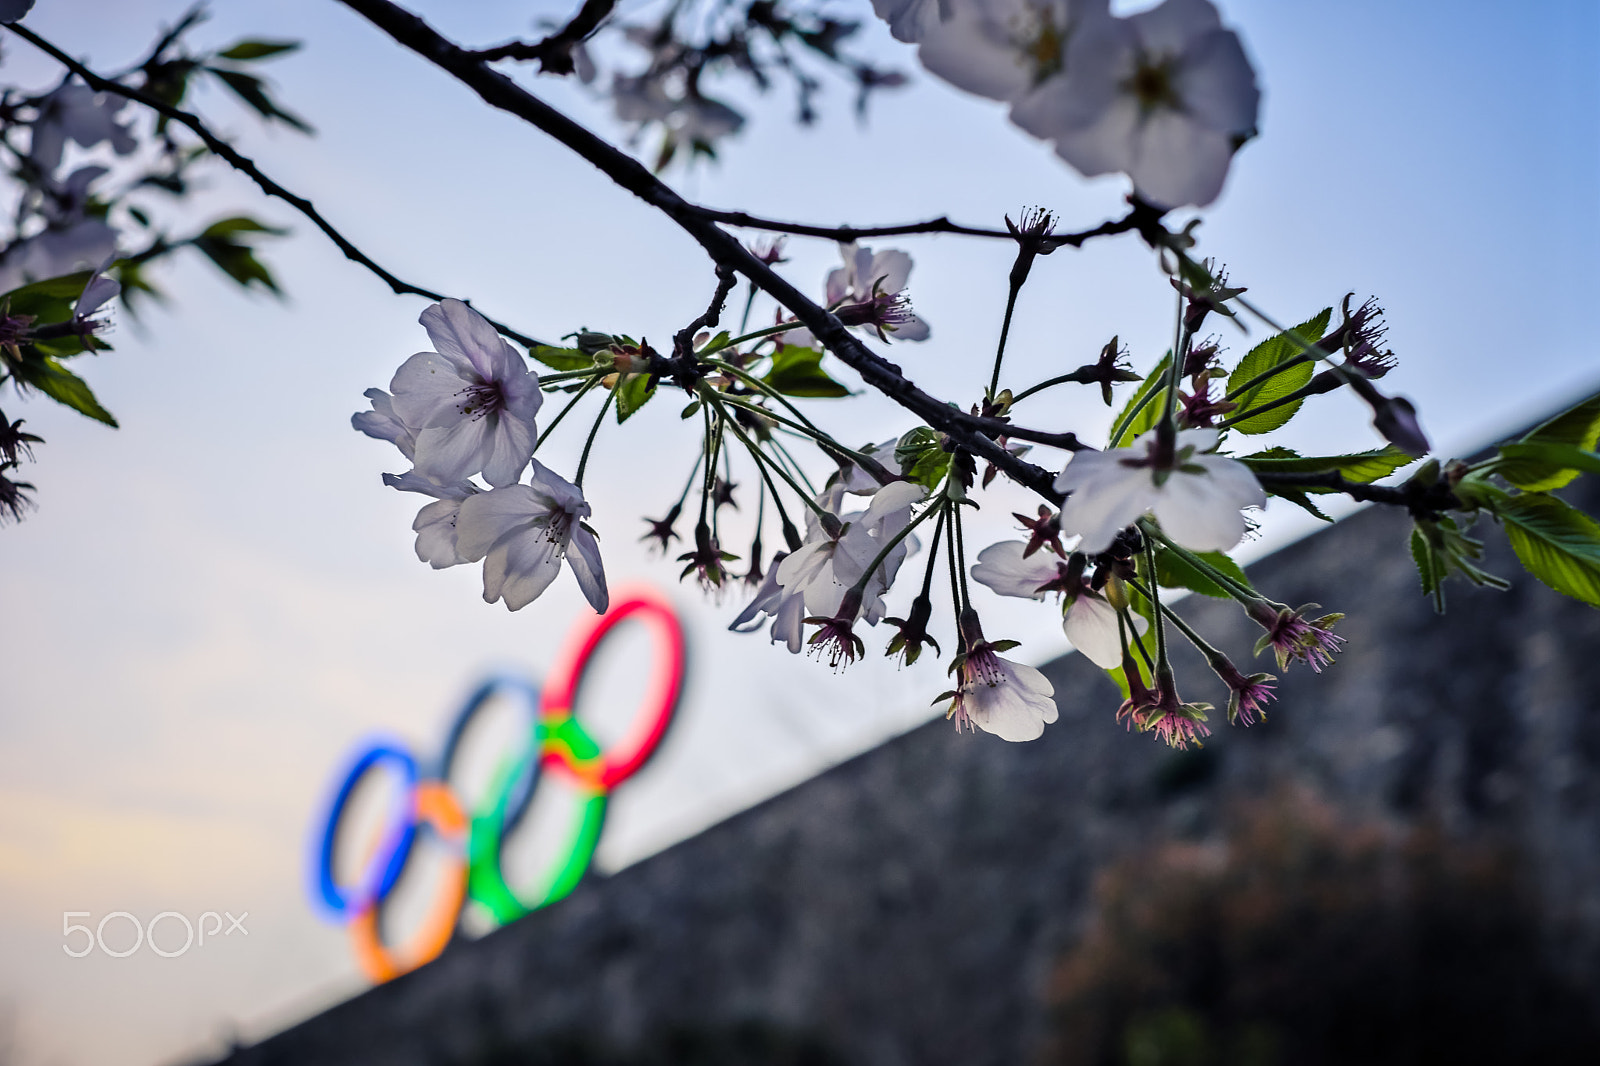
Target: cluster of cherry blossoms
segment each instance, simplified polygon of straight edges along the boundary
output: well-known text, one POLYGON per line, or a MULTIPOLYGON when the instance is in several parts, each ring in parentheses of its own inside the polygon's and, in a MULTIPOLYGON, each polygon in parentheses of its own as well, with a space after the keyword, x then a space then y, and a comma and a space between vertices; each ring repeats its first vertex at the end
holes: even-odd
POLYGON ((543 400, 538 376, 483 317, 459 300, 445 300, 424 310, 420 320, 436 350, 416 353, 397 370, 388 393, 376 388, 366 391, 373 409, 351 417, 355 429, 394 444, 414 466, 403 474, 383 476, 389 486, 431 497, 436 501, 421 508, 414 523, 417 557, 437 569, 482 560, 485 600, 517 610, 532 602, 551 584, 567 561, 586 598, 598 613, 606 610, 609 599, 596 538, 584 521, 592 512, 579 487, 532 459, 538 437, 535 419, 543 400), (488 488, 472 481, 480 475, 488 488))
MULTIPOLYGON (((1124 172, 1133 182, 1126 213, 1075 233, 1057 233, 1055 213, 1033 208, 1000 230, 948 220, 853 229, 777 221, 697 205, 494 68, 502 60, 539 60, 546 72, 597 80, 586 42, 609 23, 611 4, 588 3, 546 39, 467 50, 387 0, 359 5, 361 18, 586 159, 691 235, 711 258, 710 296, 661 351, 625 333, 576 328, 564 347, 542 343, 378 267, 304 198, 277 184, 181 106, 192 78, 215 78, 264 119, 308 129, 276 104, 248 65, 294 49, 293 43, 249 40, 195 54, 181 42, 201 16, 193 10, 138 65, 106 78, 17 22, 29 3, 0 1, 0 25, 63 65, 62 81, 45 91, 0 93, 0 160, 21 188, 15 231, 1 248, 0 384, 38 392, 115 425, 65 359, 104 347, 99 311, 112 296, 152 290, 143 268, 179 248, 194 247, 240 284, 276 288, 248 241, 273 230, 243 215, 187 235, 169 234, 132 195, 140 189, 186 196, 188 166, 211 153, 304 216, 393 289, 435 300, 420 317, 433 349, 410 356, 352 424, 395 447, 411 466, 383 482, 428 498, 413 521, 417 557, 435 568, 482 562, 484 598, 518 611, 540 597, 566 565, 596 611, 608 608, 605 573, 582 484, 593 444, 662 394, 682 397, 684 488, 640 540, 656 543, 715 599, 742 585, 750 599, 730 625, 844 670, 867 654, 865 632, 881 626, 885 654, 912 668, 931 648, 952 684, 936 701, 957 727, 1027 741, 1060 717, 1054 690, 1040 670, 1007 657, 1017 642, 987 634, 974 591, 1050 605, 1068 642, 1110 676, 1123 696, 1115 718, 1178 748, 1209 736, 1212 705, 1181 696, 1168 642, 1191 642, 1221 685, 1231 725, 1260 723, 1275 696, 1276 675, 1233 663, 1181 615, 1177 592, 1231 601, 1262 633, 1255 651, 1281 670, 1328 668, 1342 647, 1338 613, 1271 600, 1228 555, 1275 500, 1326 519, 1317 501, 1331 495, 1405 510, 1422 589, 1442 611, 1447 578, 1505 586, 1483 567, 1474 522, 1492 519, 1526 568, 1555 590, 1600 607, 1600 525, 1553 494, 1584 472, 1600 472, 1600 397, 1592 396, 1475 462, 1433 459, 1413 405, 1376 384, 1396 365, 1377 302, 1344 301, 1285 327, 1196 251, 1198 221, 1169 225, 1170 210, 1216 199, 1238 147, 1255 134, 1259 92, 1244 46, 1208 0, 1170 0, 1123 19, 1103 0, 873 0, 878 12, 936 76, 1007 105, 1010 119, 1085 175, 1124 172), (1171 348, 1134 356, 1114 337, 1081 365, 1026 384, 1007 380, 1006 347, 1012 315, 1041 257, 1114 239, 1140 240, 1152 253, 1155 283, 1178 291, 1171 348), (962 397, 934 397, 873 348, 932 339, 908 295, 911 255, 857 241, 926 232, 1015 246, 992 369, 962 397), (1247 442, 1286 427, 1310 400, 1341 391, 1367 404, 1380 448, 1333 456, 1247 442), (915 421, 896 437, 856 444, 819 425, 820 406, 847 402, 856 386, 881 392, 915 421), (1117 415, 1098 449, 1061 424, 1033 419, 1029 397, 1066 385, 1090 386, 1117 415), (1000 477, 1038 497, 1036 515, 1016 514, 1024 535, 968 551, 965 521, 1000 477), (786 236, 842 241, 816 300, 781 274, 786 236), (571 482, 535 457, 545 437, 585 404, 593 417, 571 482), (1236 359, 1204 327, 1207 320, 1267 334, 1236 359), (740 279, 749 284, 738 328, 718 329, 740 279), (728 227, 778 234, 761 245, 743 245, 728 227), (540 422, 545 399, 560 394, 562 409, 540 422)), ((856 27, 794 2, 688 3, 650 27, 623 27, 649 64, 610 79, 617 119, 664 133, 657 168, 682 150, 709 155, 746 117, 708 92, 707 77, 731 67, 764 87, 770 71, 794 78, 806 122, 817 83, 792 54, 802 47, 854 76, 861 92, 899 82, 839 50, 856 27)), ((10 475, 40 440, 0 414, 0 520, 20 516, 32 487, 10 475)), ((673 453, 652 439, 652 471, 664 470, 673 453)))
POLYGON ((1122 171, 1130 176, 1137 195, 1165 208, 1209 204, 1219 195, 1234 151, 1255 135, 1260 91, 1238 35, 1224 27, 1210 0, 1166 0, 1157 7, 1123 19, 1110 15, 1108 0, 872 0, 898 40, 917 44, 919 60, 929 71, 963 90, 1009 104, 1011 122, 1036 137, 1052 143, 1058 155, 1086 176, 1122 171))

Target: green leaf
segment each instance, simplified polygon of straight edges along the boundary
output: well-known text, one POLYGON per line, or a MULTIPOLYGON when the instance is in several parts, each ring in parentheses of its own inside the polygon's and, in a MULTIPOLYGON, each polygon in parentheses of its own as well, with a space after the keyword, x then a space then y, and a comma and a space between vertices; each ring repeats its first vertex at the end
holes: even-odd
POLYGON ((840 397, 849 395, 849 390, 821 369, 820 364, 823 353, 815 349, 783 345, 771 356, 771 368, 762 379, 776 391, 784 395, 805 397, 840 397))
POLYGON ((1312 502, 1305 488, 1293 488, 1279 487, 1270 491, 1269 495, 1285 500, 1298 506, 1320 520, 1332 524, 1334 520, 1312 502))
POLYGON ((39 357, 26 360, 20 364, 12 364, 13 371, 18 379, 35 388, 61 403, 89 417, 115 428, 119 425, 116 420, 97 400, 87 384, 50 357, 39 357))
MULTIPOLYGON (((1303 355, 1302 348, 1285 332, 1264 340, 1245 355, 1229 377, 1227 393, 1231 396, 1260 374, 1294 361, 1303 355)), ((1307 360, 1279 372, 1232 397, 1239 407, 1228 417, 1236 419, 1252 410, 1276 401, 1306 385, 1313 375, 1313 362, 1307 360)), ((1255 417, 1247 417, 1231 426, 1234 430, 1249 435, 1265 433, 1285 425, 1299 409, 1303 399, 1275 407, 1255 417)), ((1310 342, 1321 340, 1333 312, 1331 306, 1293 330, 1301 339, 1310 342)))
POLYGON ((1520 442, 1500 446, 1499 451, 1502 458, 1510 461, 1504 465, 1497 464, 1494 470, 1504 477, 1509 466, 1518 479, 1506 478, 1526 490, 1531 485, 1549 485, 1556 489, 1567 484, 1581 473, 1600 474, 1600 454, 1571 445, 1551 442, 1520 442))
POLYGON ((906 477, 932 491, 936 490, 947 476, 953 456, 941 447, 938 436, 930 427, 916 427, 902 436, 896 446, 894 456, 906 477))
MULTIPOLYGON (((1230 593, 1222 586, 1177 554, 1158 545, 1157 558, 1157 571, 1159 583, 1162 587, 1184 588, 1212 598, 1231 598, 1230 593)), ((1208 565, 1247 588, 1253 588, 1245 573, 1233 559, 1221 552, 1195 553, 1195 555, 1208 565)))
POLYGON ((727 347, 731 334, 725 330, 715 335, 696 355, 707 356, 727 347))
MULTIPOLYGON (((1238 458, 1257 473, 1309 473, 1337 471, 1350 481, 1371 482, 1389 475, 1415 461, 1414 457, 1390 444, 1381 449, 1338 456, 1303 457, 1286 448, 1276 448, 1238 458)), ((1327 492, 1334 490, 1313 488, 1306 491, 1327 492)))
POLYGON ((224 237, 202 235, 192 239, 191 243, 209 258, 234 281, 247 289, 253 282, 276 294, 281 293, 270 271, 255 255, 252 248, 224 237))
POLYGON ((588 354, 577 348, 564 348, 541 344, 534 347, 530 353, 535 360, 557 371, 568 371, 584 369, 594 366, 594 359, 588 354))
POLYGON ((1444 613, 1445 608, 1442 584, 1445 573, 1444 566, 1433 547, 1420 529, 1414 528, 1410 538, 1410 548, 1419 576, 1424 594, 1433 598, 1436 613, 1444 613))
MULTIPOLYGON (((1600 441, 1600 393, 1586 399, 1531 430, 1515 443, 1519 445, 1563 445, 1586 452, 1594 452, 1600 441)), ((1578 476, 1579 469, 1538 458, 1538 453, 1507 454, 1508 445, 1501 448, 1502 461, 1495 464, 1494 471, 1515 486, 1531 492, 1547 492, 1564 486, 1578 476)))
POLYGON ((625 421, 641 408, 655 395, 656 385, 652 375, 645 373, 638 373, 630 376, 616 387, 617 413, 617 420, 619 424, 625 421))
POLYGON ((301 118, 280 108, 269 96, 261 79, 242 72, 218 67, 206 66, 205 70, 218 78, 246 104, 268 121, 275 120, 280 121, 306 134, 314 133, 314 129, 301 118))
POLYGON ((1497 509, 1512 547, 1527 570, 1555 590, 1600 607, 1600 525, 1557 498, 1542 494, 1524 494, 1505 500, 1497 509))
POLYGON ((224 238, 240 233, 262 233, 274 236, 287 236, 290 230, 269 226, 247 216, 236 216, 217 221, 209 226, 202 232, 201 236, 211 238, 224 238))
POLYGON ((244 39, 217 53, 220 58, 237 61, 254 61, 294 51, 301 47, 301 41, 273 41, 254 39, 244 39))
POLYGON ((1130 398, 1113 425, 1118 431, 1108 446, 1113 448, 1125 446, 1135 438, 1153 427, 1163 414, 1165 386, 1171 361, 1171 352, 1165 355, 1145 378, 1130 398))
POLYGON ((73 309, 91 275, 88 270, 30 283, 0 297, 0 302, 9 301, 9 313, 13 315, 31 315, 40 325, 67 321, 71 317, 73 309))

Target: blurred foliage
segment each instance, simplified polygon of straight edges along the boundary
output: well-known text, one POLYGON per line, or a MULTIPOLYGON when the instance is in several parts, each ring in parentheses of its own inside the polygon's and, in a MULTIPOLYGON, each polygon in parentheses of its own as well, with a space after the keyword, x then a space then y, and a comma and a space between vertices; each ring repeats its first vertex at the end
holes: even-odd
POLYGON ((1165 843, 1119 861, 1101 875, 1096 921, 1081 942, 1059 962, 1052 981, 1049 1063, 1059 1066, 1457 1066, 1476 1063, 1588 1063, 1600 1061, 1600 1024, 1579 985, 1550 964, 1537 912, 1516 881, 1514 855, 1508 848, 1456 843, 1434 828, 1403 831, 1372 823, 1346 824, 1319 802, 1299 793, 1271 798, 1234 814, 1226 839, 1207 843, 1165 843))

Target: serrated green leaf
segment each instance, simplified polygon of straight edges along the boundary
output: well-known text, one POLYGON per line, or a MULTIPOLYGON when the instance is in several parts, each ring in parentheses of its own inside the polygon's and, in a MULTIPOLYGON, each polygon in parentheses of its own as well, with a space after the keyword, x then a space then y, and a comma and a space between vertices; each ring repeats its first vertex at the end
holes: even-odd
POLYGON ((115 428, 119 425, 116 420, 97 400, 87 384, 80 378, 49 357, 35 357, 18 364, 12 364, 12 369, 17 379, 89 417, 115 428))
POLYGON ((1171 361, 1170 351, 1159 361, 1155 367, 1143 380, 1123 408, 1113 426, 1116 432, 1108 447, 1124 447, 1138 436, 1152 428, 1164 413, 1165 386, 1171 361))
POLYGON ((294 51, 301 47, 301 41, 273 41, 254 39, 244 39, 217 53, 220 58, 237 61, 254 61, 294 51))
POLYGON ((1499 452, 1506 464, 1496 464, 1495 471, 1505 477, 1508 466, 1518 479, 1506 478, 1526 490, 1531 485, 1549 485, 1553 488, 1562 487, 1582 473, 1600 474, 1600 454, 1568 444, 1548 442, 1520 442, 1501 446, 1499 452))
POLYGON ((823 353, 815 349, 783 345, 771 356, 771 367, 762 379, 778 393, 791 396, 826 398, 848 396, 850 391, 819 368, 823 353))
POLYGON ((570 371, 588 368, 594 366, 594 358, 577 348, 562 348, 543 344, 534 346, 530 353, 535 360, 557 371, 570 371))
MULTIPOLYGON (((1564 445, 1592 453, 1600 442, 1600 395, 1594 395, 1532 429, 1515 443, 1564 445)), ((1495 472, 1512 484, 1529 492, 1547 492, 1564 486, 1578 476, 1578 469, 1553 465, 1534 458, 1517 457, 1504 460, 1494 465, 1495 472)))
MULTIPOLYGON (((1246 384, 1263 373, 1298 359, 1303 353, 1299 345, 1284 332, 1264 340, 1243 357, 1229 377, 1228 394, 1245 389, 1233 398, 1238 407, 1229 417, 1237 420, 1255 409, 1279 400, 1307 384, 1314 374, 1313 363, 1308 360, 1283 370, 1247 389, 1246 384)), ((1294 416, 1303 401, 1297 400, 1234 423, 1231 429, 1249 435, 1265 433, 1283 426, 1294 416)), ((1331 306, 1293 330, 1304 341, 1315 342, 1323 337, 1332 313, 1331 306)))
POLYGON ((1445 575, 1444 567, 1429 541, 1419 529, 1413 528, 1410 539, 1411 553, 1418 572, 1424 594, 1432 598, 1437 613, 1444 613, 1445 608, 1442 582, 1445 575))
POLYGON ((1298 506, 1320 520, 1332 524, 1334 520, 1327 515, 1310 500, 1307 490, 1300 488, 1292 488, 1278 487, 1268 491, 1270 496, 1282 499, 1298 506))
MULTIPOLYGON (((1174 552, 1158 546, 1157 557, 1157 572, 1160 585, 1167 588, 1184 588, 1209 597, 1218 598, 1232 598, 1227 590, 1174 552)), ((1219 552, 1196 552, 1195 555, 1208 565, 1247 588, 1253 588, 1241 567, 1226 554, 1219 552)))
POLYGON ((937 433, 927 427, 918 427, 903 435, 897 443, 894 454, 895 459, 905 476, 933 492, 943 482, 949 471, 952 455, 940 446, 937 433))
POLYGON ((1504 501, 1497 508, 1512 547, 1525 568, 1554 590, 1600 607, 1600 525, 1555 497, 1542 494, 1523 494, 1504 501))
MULTIPOLYGON (((1415 461, 1414 457, 1390 444, 1381 449, 1338 456, 1304 457, 1284 448, 1275 448, 1238 458, 1257 473, 1311 473, 1333 471, 1340 472, 1348 481, 1371 482, 1389 475, 1415 461)), ((1313 488, 1309 492, 1328 492, 1333 490, 1313 488)))
POLYGON ((642 373, 632 375, 616 387, 617 413, 617 420, 619 424, 625 421, 641 408, 656 394, 656 384, 651 375, 642 373))

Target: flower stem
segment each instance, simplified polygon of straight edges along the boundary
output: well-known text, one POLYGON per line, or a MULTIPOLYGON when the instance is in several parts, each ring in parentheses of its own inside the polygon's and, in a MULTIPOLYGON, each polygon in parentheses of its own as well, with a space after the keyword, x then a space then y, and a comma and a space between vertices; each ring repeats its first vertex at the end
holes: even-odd
MULTIPOLYGON (((1225 658, 1222 653, 1208 643, 1193 628, 1168 606, 1161 604, 1160 608, 1162 615, 1176 626, 1183 634, 1210 663, 1214 664, 1225 658)), ((1133 588, 1152 602, 1156 602, 1142 582, 1132 578, 1129 583, 1133 588)))
POLYGON ((1155 552, 1153 543, 1147 536, 1144 547, 1149 586, 1146 595, 1155 610, 1156 616, 1153 620, 1153 627, 1156 631, 1157 653, 1156 673, 1158 681, 1170 678, 1172 672, 1168 656, 1164 622, 1156 577, 1155 552))
POLYGON ((936 522, 929 553, 929 557, 921 590, 921 595, 924 599, 929 595, 933 573, 937 561, 940 538, 946 523, 945 507, 939 506, 933 509, 940 511, 936 522))
POLYGON ((953 544, 959 555, 960 562, 957 568, 960 579, 963 608, 970 609, 970 595, 967 578, 967 571, 965 559, 964 534, 961 515, 959 509, 960 504, 952 504, 951 511, 954 537, 953 544))
POLYGON ((738 345, 745 342, 795 330, 802 325, 796 320, 791 320, 731 338, 713 350, 718 351, 738 345))
POLYGON ((1248 392, 1277 375, 1310 361, 1315 361, 1312 356, 1303 353, 1295 357, 1270 367, 1246 381, 1237 388, 1231 390, 1224 396, 1224 400, 1231 401, 1248 392))
POLYGON ((562 420, 584 396, 591 389, 603 378, 604 373, 596 371, 590 379, 568 402, 539 436, 534 447, 535 453, 545 440, 562 420))
POLYGON ((1136 416, 1158 396, 1165 392, 1168 388, 1164 385, 1158 388, 1154 388, 1143 394, 1125 416, 1120 419, 1109 437, 1108 448, 1115 448, 1120 446, 1124 437, 1136 416))
POLYGON ((898 533, 887 542, 868 566, 861 577, 853 587, 853 591, 864 597, 867 585, 875 572, 884 562, 891 551, 907 537, 913 529, 941 508, 929 505, 921 514, 916 516, 898 533))
POLYGON ((1214 567, 1196 554, 1175 543, 1148 520, 1140 519, 1138 526, 1147 539, 1159 540, 1164 547, 1201 574, 1214 582, 1236 600, 1247 605, 1263 601, 1263 597, 1246 585, 1242 585, 1230 576, 1214 567))
POLYGON ((771 463, 772 467, 811 510, 820 517, 828 513, 794 479, 779 463, 762 453, 758 445, 748 437, 735 421, 727 418, 725 409, 722 405, 722 399, 715 390, 701 382, 698 387, 701 395, 710 406, 714 406, 723 417, 726 425, 741 440, 758 464, 771 463))
POLYGON ((593 423, 582 452, 574 481, 576 487, 582 490, 584 475, 591 450, 604 417, 617 394, 617 389, 609 390, 605 400, 593 423))
POLYGON ((999 379, 1005 350, 1014 310, 1023 279, 1013 277, 1010 283, 1007 300, 990 382, 987 395, 991 400, 997 395, 999 379))

